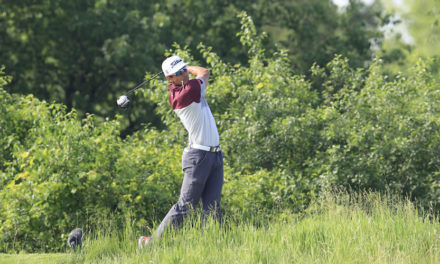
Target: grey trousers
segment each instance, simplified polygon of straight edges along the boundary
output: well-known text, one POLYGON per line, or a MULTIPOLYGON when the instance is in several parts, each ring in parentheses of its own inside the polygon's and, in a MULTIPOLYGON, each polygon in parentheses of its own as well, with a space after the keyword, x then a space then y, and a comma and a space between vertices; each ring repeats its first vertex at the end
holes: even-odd
POLYGON ((192 209, 196 208, 201 198, 202 201, 202 219, 205 219, 208 214, 212 215, 216 221, 221 222, 220 205, 221 193, 224 179, 223 172, 223 152, 211 152, 190 148, 186 148, 182 156, 182 168, 184 173, 184 177, 178 202, 172 206, 154 234, 155 239, 162 236, 163 232, 170 227, 176 228, 180 227, 184 219, 192 209))

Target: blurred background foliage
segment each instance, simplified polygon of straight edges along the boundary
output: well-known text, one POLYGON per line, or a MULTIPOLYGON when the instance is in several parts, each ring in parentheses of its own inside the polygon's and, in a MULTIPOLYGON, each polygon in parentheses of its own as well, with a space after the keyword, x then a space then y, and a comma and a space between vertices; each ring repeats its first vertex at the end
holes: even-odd
MULTIPOLYGON (((212 75, 206 96, 217 122, 225 157, 225 182, 222 201, 224 213, 234 217, 246 217, 255 214, 282 214, 283 210, 301 212, 325 189, 334 187, 355 190, 372 190, 396 193, 418 201, 421 209, 439 210, 440 192, 438 59, 435 52, 423 45, 424 35, 410 34, 416 44, 406 43, 400 37, 385 38, 381 28, 393 21, 392 5, 375 2, 369 6, 354 0, 341 9, 329 1, 278 1, 274 3, 263 1, 161 1, 46 1, 1 1, 0 22, 1 50, 0 95, 0 252, 23 251, 62 251, 69 231, 78 225, 92 231, 101 219, 111 217, 120 224, 131 218, 138 229, 146 231, 158 223, 178 197, 182 177, 180 159, 187 140, 186 131, 168 105, 166 79, 158 79, 137 92, 132 108, 123 112, 115 107, 115 99, 132 86, 159 71, 162 60, 170 54, 180 54, 187 62, 209 68, 212 75)), ((432 13, 419 11, 420 21, 433 21, 430 16, 437 14, 434 7, 432 13)), ((428 34, 435 37, 435 20, 428 34)))
POLYGON ((438 77, 440 73, 440 2, 436 0, 413 1, 409 0, 382 0, 383 5, 390 14, 390 22, 396 26, 391 27, 387 27, 387 37, 378 53, 384 60, 386 66, 387 73, 406 72, 410 66, 415 65, 420 57, 428 59, 431 71, 438 77))
MULTIPOLYGON (((6 66, 6 72, 14 78, 7 88, 10 92, 33 95, 40 99, 65 104, 68 110, 75 108, 81 117, 90 113, 102 118, 115 116, 118 110, 114 103, 117 97, 142 80, 146 72, 159 72, 166 51, 175 42, 194 51, 200 42, 213 48, 224 61, 233 64, 247 65, 247 52, 235 35, 241 29, 236 16, 244 10, 252 17, 256 28, 259 32, 266 31, 268 36, 262 44, 264 49, 271 53, 280 48, 287 49, 294 73, 306 74, 313 63, 323 66, 331 60, 335 54, 341 54, 349 59, 350 64, 355 67, 367 65, 372 57, 371 43, 380 43, 383 39, 379 26, 386 22, 386 16, 378 5, 367 6, 361 2, 353 0, 343 13, 330 0, 270 1, 189 0, 175 1, 129 0, 125 1, 111 0, 82 0, 70 2, 53 0, 35 1, 28 0, 14 1, 2 0, 0 12, 0 37, 2 45, 0 52, 0 63, 6 66)), ((150 123, 160 128, 160 117, 151 114, 154 105, 138 99, 121 124, 125 130, 123 134, 129 134, 140 128, 142 123, 150 123)), ((194 53, 196 60, 201 61, 201 55, 194 53)))

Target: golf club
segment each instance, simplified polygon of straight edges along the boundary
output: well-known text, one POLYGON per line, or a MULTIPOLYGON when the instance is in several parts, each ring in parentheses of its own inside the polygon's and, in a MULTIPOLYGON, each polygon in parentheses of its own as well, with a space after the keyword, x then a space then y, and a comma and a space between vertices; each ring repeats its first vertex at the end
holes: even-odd
POLYGON ((128 97, 128 95, 132 93, 153 79, 154 79, 164 72, 159 72, 150 78, 139 84, 133 88, 129 90, 126 94, 123 95, 118 98, 117 103, 120 108, 127 108, 129 104, 130 100, 128 97))

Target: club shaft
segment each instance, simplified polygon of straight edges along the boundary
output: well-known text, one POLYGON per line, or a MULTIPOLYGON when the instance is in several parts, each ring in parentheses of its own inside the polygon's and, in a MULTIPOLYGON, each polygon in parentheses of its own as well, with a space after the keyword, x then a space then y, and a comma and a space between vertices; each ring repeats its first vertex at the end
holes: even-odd
POLYGON ((126 94, 127 95, 128 95, 135 91, 139 88, 141 87, 153 79, 154 79, 161 74, 163 73, 161 72, 160 72, 156 74, 150 78, 139 84, 133 88, 129 90, 126 94))

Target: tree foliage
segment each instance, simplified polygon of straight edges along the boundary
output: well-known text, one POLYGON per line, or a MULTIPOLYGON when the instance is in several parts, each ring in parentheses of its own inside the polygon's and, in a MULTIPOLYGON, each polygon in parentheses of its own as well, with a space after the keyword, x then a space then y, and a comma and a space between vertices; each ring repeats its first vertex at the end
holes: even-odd
MULTIPOLYGON (((247 64, 247 51, 233 34, 241 29, 236 16, 244 9, 254 18, 256 29, 268 31, 268 37, 261 43, 268 52, 277 52, 276 45, 288 50, 292 67, 299 73, 306 73, 315 61, 323 67, 337 53, 348 57, 353 66, 361 66, 371 59, 370 38, 380 38, 377 27, 381 19, 373 10, 357 1, 351 1, 350 8, 340 14, 332 1, 323 0, 279 1, 261 1, 187 0, 179 1, 171 0, 161 1, 129 0, 125 1, 107 0, 81 0, 72 2, 48 0, 42 1, 3 1, 0 13, 0 37, 2 44, 0 60, 15 79, 8 90, 15 93, 32 94, 40 99, 65 104, 68 110, 75 108, 82 118, 88 113, 93 114, 98 118, 113 117, 118 113, 114 103, 117 97, 141 81, 146 72, 159 72, 164 53, 174 42, 195 51, 200 41, 213 48, 222 59, 233 64, 247 64)), ((151 123, 160 128, 160 117, 151 114, 154 106, 143 100, 137 100, 121 124, 128 134, 140 128, 141 123, 151 123)), ((199 54, 194 54, 196 60, 204 60, 199 54)))
POLYGON ((404 72, 416 64, 420 57, 429 59, 430 68, 438 77, 440 73, 440 19, 439 0, 412 1, 404 0, 397 6, 393 1, 383 0, 382 1, 389 12, 394 14, 396 24, 395 29, 391 32, 381 48, 380 54, 384 59, 385 63, 388 64, 387 69, 392 72, 404 72))

